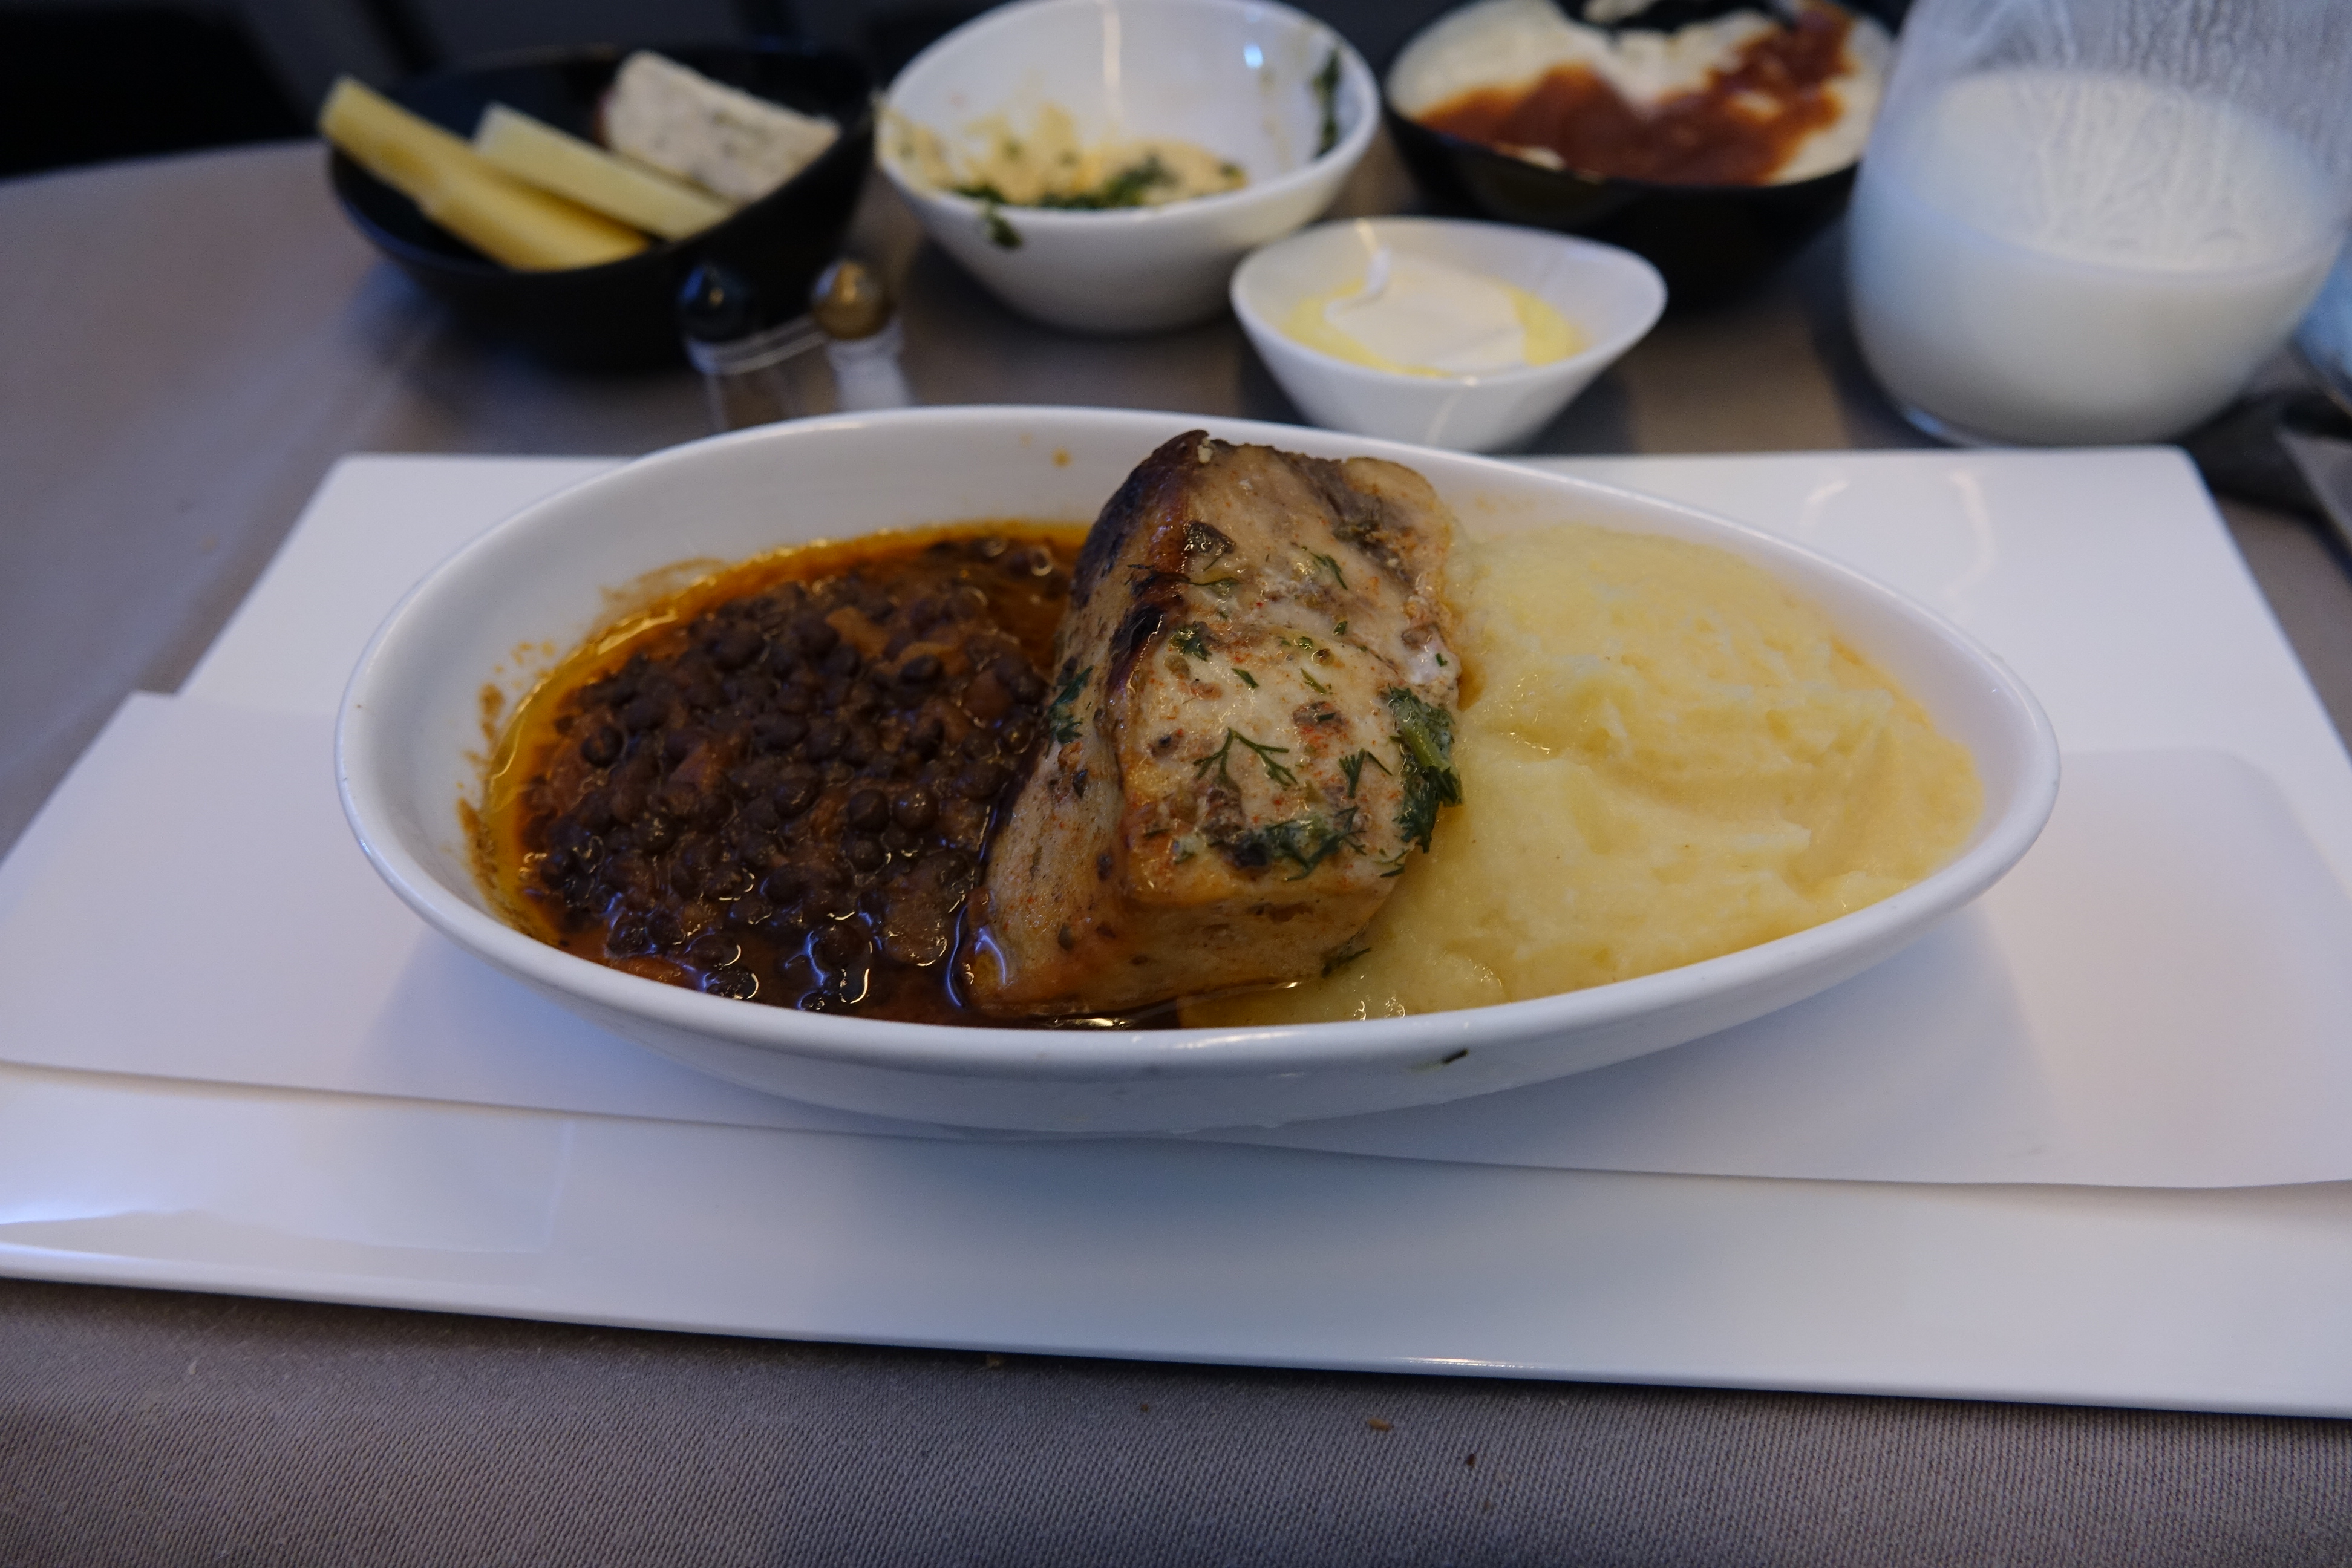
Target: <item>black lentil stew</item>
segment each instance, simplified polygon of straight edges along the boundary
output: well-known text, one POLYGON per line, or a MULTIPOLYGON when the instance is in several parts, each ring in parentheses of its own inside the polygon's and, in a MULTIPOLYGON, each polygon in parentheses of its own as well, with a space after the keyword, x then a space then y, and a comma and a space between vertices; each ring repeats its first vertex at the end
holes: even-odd
POLYGON ((477 835, 481 872, 493 895, 530 934, 576 954, 655 979, 765 1004, 921 1021, 985 1023, 959 1005, 952 972, 961 910, 979 879, 992 816, 1042 732, 1052 647, 1083 529, 1007 524, 954 527, 779 552, 709 576, 593 638, 527 698, 497 747, 477 835))

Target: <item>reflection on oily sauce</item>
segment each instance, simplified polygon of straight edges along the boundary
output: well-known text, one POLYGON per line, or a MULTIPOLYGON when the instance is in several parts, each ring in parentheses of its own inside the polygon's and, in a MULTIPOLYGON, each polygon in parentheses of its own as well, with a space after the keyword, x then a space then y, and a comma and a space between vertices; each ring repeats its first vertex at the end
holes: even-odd
POLYGON ((1826 5, 1806 5, 1793 20, 1743 47, 1731 68, 1712 73, 1706 86, 1647 107, 1633 102, 1586 66, 1559 66, 1528 87, 1474 89, 1415 116, 1433 130, 1588 174, 1664 184, 1767 184, 1809 136, 1835 123, 1843 109, 1832 82, 1850 68, 1846 53, 1851 16, 1826 5))

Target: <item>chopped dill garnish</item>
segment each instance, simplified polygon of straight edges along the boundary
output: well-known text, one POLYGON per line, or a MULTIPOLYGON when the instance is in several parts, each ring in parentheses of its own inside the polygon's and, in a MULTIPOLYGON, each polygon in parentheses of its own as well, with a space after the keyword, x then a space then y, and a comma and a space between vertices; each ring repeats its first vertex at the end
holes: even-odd
POLYGON ((1182 626, 1170 637, 1171 645, 1193 658, 1206 661, 1210 657, 1205 626, 1196 622, 1182 626))
POLYGON ((1377 756, 1367 750, 1360 750, 1340 760, 1339 765, 1348 781, 1349 797, 1352 799, 1357 793, 1362 769, 1368 763, 1386 774, 1391 772, 1377 756))
POLYGON ((1331 689, 1318 681, 1310 674, 1301 669, 1301 678, 1309 688, 1319 695, 1329 695, 1331 689))
POLYGON ((1341 588, 1345 589, 1348 585, 1340 566, 1331 555, 1309 552, 1310 558, 1330 572, 1341 588))
POLYGON ((1259 683, 1248 671, 1236 667, 1235 673, 1242 681, 1249 688, 1253 689, 1258 689, 1259 683))
POLYGON ((1337 145, 1339 135, 1337 100, 1340 76, 1340 57, 1335 48, 1312 79, 1311 86, 1319 111, 1319 125, 1316 153, 1318 158, 1337 145))
POLYGON ((1333 822, 1313 813, 1253 829, 1234 838, 1225 848, 1236 865, 1246 868, 1270 865, 1277 861, 1286 861, 1298 868, 1290 880, 1304 879, 1317 867, 1346 847, 1363 851, 1358 837, 1358 808, 1349 807, 1333 822))
POLYGON ((984 183, 952 187, 954 193, 977 200, 982 204, 982 217, 989 240, 1000 248, 1009 250, 1020 248, 1023 243, 1022 237, 1003 216, 1002 208, 1008 204, 1001 191, 992 184, 984 183))
POLYGON ((1334 624, 1332 635, 1336 637, 1347 635, 1349 626, 1349 621, 1341 620, 1334 624))
POLYGON ((1106 177, 1101 183, 1089 190, 1069 193, 1048 193, 1040 195, 1033 205, 1041 208, 1070 210, 1098 210, 1145 205, 1150 193, 1161 186, 1178 184, 1178 178, 1157 154, 1147 154, 1143 159, 1106 177))
POLYGON ((1395 737, 1403 761, 1403 797, 1397 818, 1400 834, 1407 843, 1430 851, 1438 810, 1444 805, 1458 804, 1462 798, 1459 774, 1450 763, 1454 719, 1445 710, 1431 704, 1408 689, 1398 686, 1381 693, 1399 727, 1395 737))
POLYGON ((1195 760, 1196 778, 1202 774, 1213 763, 1224 784, 1235 787, 1227 765, 1231 748, 1236 742, 1257 754, 1270 779, 1282 785, 1295 785, 1297 780, 1292 771, 1274 760, 1275 754, 1286 754, 1289 748, 1258 742, 1228 727, 1223 742, 1216 751, 1195 760))
POLYGON ((1050 732, 1058 743, 1066 743, 1079 738, 1079 724, 1071 709, 1093 672, 1090 666, 1067 675, 1048 707, 1047 719, 1050 732))
POLYGON ((1258 755, 1269 776, 1277 783, 1286 785, 1294 785, 1297 782, 1296 776, 1291 771, 1271 760, 1274 753, 1286 753, 1290 748, 1263 744, 1235 733, 1234 737, 1258 755))

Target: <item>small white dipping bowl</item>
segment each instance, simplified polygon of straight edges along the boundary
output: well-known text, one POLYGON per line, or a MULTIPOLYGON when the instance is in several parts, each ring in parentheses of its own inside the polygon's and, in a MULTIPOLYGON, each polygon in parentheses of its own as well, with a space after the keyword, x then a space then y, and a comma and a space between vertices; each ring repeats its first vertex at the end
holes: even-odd
POLYGON ((1013 308, 1048 324, 1094 332, 1139 332, 1192 324, 1218 313, 1234 264, 1251 248, 1296 229, 1323 212, 1370 145, 1380 116, 1377 83, 1360 57, 1329 27, 1286 6, 1257 0, 1028 0, 988 13, 937 41, 893 80, 877 136, 877 160, 935 241, 1013 308), (928 127, 954 149, 967 125, 1000 114, 1020 132, 1048 104, 1070 112, 1084 143, 1148 136, 1191 141, 1243 167, 1249 182, 1237 191, 1153 206, 1094 211, 985 206, 982 202, 925 185, 902 153, 908 126, 928 127), (1334 103, 1338 141, 1318 156, 1323 116, 1313 79, 1336 51, 1341 66, 1334 103))
POLYGON ((812 1102, 928 1123, 1100 1134, 1264 1125, 1454 1100, 1593 1068, 1725 1028, 1811 994, 1887 956, 1989 886, 2032 843, 2055 799, 2056 744, 2037 703, 2013 675, 1968 637, 1921 606, 1838 564, 1748 529, 1646 497, 1494 461, 1284 426, 1129 411, 963 407, 917 409, 764 426, 655 454, 523 510, 443 563, 396 607, 361 660, 340 713, 337 764, 343 805, 363 849, 400 898, 452 941, 594 1024, 718 1076, 812 1102), (965 519, 1091 520, 1139 459, 1173 435, 1206 424, 1216 436, 1334 458, 1366 452, 1423 471, 1475 536, 1573 521, 1699 541, 1748 558, 1811 601, 1973 752, 1986 795, 1982 821, 1953 863, 1892 898, 1798 934, 1664 973, 1572 993, 1479 1009, 1344 1024, 1153 1031, 958 1027, 800 1012, 666 985, 572 956, 522 933, 493 914, 473 876, 459 803, 479 800, 485 684, 518 697, 538 672, 517 665, 518 648, 572 649, 610 615, 607 592, 688 558, 729 562, 793 542, 965 519))
POLYGON ((1264 247, 1242 264, 1229 285, 1233 309, 1270 372, 1304 413, 1324 427, 1462 450, 1492 451, 1525 442, 1653 327, 1664 308, 1667 290, 1656 269, 1637 255, 1601 243, 1507 226, 1445 219, 1378 218, 1325 224, 1264 247), (1398 374, 1356 364, 1309 347, 1284 331, 1283 325, 1302 300, 1360 282, 1380 247, 1449 264, 1517 286, 1549 304, 1578 329, 1589 345, 1581 353, 1545 364, 1488 374, 1439 377, 1398 374))

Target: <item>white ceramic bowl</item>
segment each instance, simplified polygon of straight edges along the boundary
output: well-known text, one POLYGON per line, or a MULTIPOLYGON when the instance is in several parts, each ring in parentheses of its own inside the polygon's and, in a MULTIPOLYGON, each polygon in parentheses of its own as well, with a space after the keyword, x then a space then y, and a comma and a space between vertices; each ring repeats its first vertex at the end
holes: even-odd
POLYGON ((1136 332, 1191 324, 1218 313, 1234 264, 1251 248, 1296 229, 1323 212, 1369 146, 1380 117, 1377 83, 1360 56, 1326 25, 1265 0, 1029 0, 990 12, 931 45, 893 80, 877 138, 877 160, 934 239, 1009 305, 1044 322, 1086 331, 1136 332), (1166 136, 1195 142, 1243 166, 1250 182, 1238 191, 1150 207, 1087 212, 1004 207, 992 217, 981 202, 922 184, 900 153, 906 125, 925 126, 954 144, 962 127, 1000 112, 1020 130, 1047 103, 1069 111, 1088 144, 1108 137, 1166 136), (1341 68, 1334 105, 1339 140, 1317 156, 1322 115, 1312 79, 1336 50, 1341 68))
POLYGON ((965 519, 1088 520, 1146 453, 1200 421, 1178 414, 964 406, 828 418, 742 431, 653 455, 525 509, 445 562, 396 608, 364 654, 347 692, 337 735, 343 805, 364 850, 400 897, 443 934, 586 1019, 713 1074, 812 1102, 928 1122, 1064 1132, 1148 1131, 1283 1122, 1460 1099, 1595 1068, 1727 1027, 1822 990, 1891 953, 2001 876, 2034 839, 2054 800, 2058 761, 2052 731, 2032 696, 1997 659, 1927 610, 1837 564, 1748 529, 1649 498, 1489 460, 1262 423, 1207 420, 1215 435, 1331 457, 1370 452, 1417 467, 1476 534, 1575 520, 1705 542, 1748 557, 1823 608, 1854 645, 1898 679, 1975 757, 1986 790, 1983 821, 1953 863, 1896 896, 1801 933, 1666 973, 1543 999, 1417 1017, 1270 1028, 1142 1031, 979 1029, 801 1013, 661 984, 561 952, 493 917, 470 872, 459 801, 478 797, 484 684, 498 681, 513 696, 536 672, 515 662, 520 647, 572 648, 607 615, 605 591, 686 558, 737 559, 795 541, 965 519))
POLYGON ((1462 450, 1490 451, 1512 447, 1530 437, 1653 327, 1666 303, 1666 286, 1652 264, 1619 247, 1537 230, 1470 221, 1419 218, 1378 218, 1324 224, 1257 250, 1234 273, 1229 289, 1233 308, 1261 357, 1289 396, 1315 423, 1335 429, 1462 450), (1281 330, 1299 301, 1360 281, 1376 250, 1390 250, 1447 263, 1520 287, 1555 309, 1584 335, 1588 348, 1553 363, 1496 374, 1443 378, 1399 374, 1359 365, 1308 347, 1281 330))

